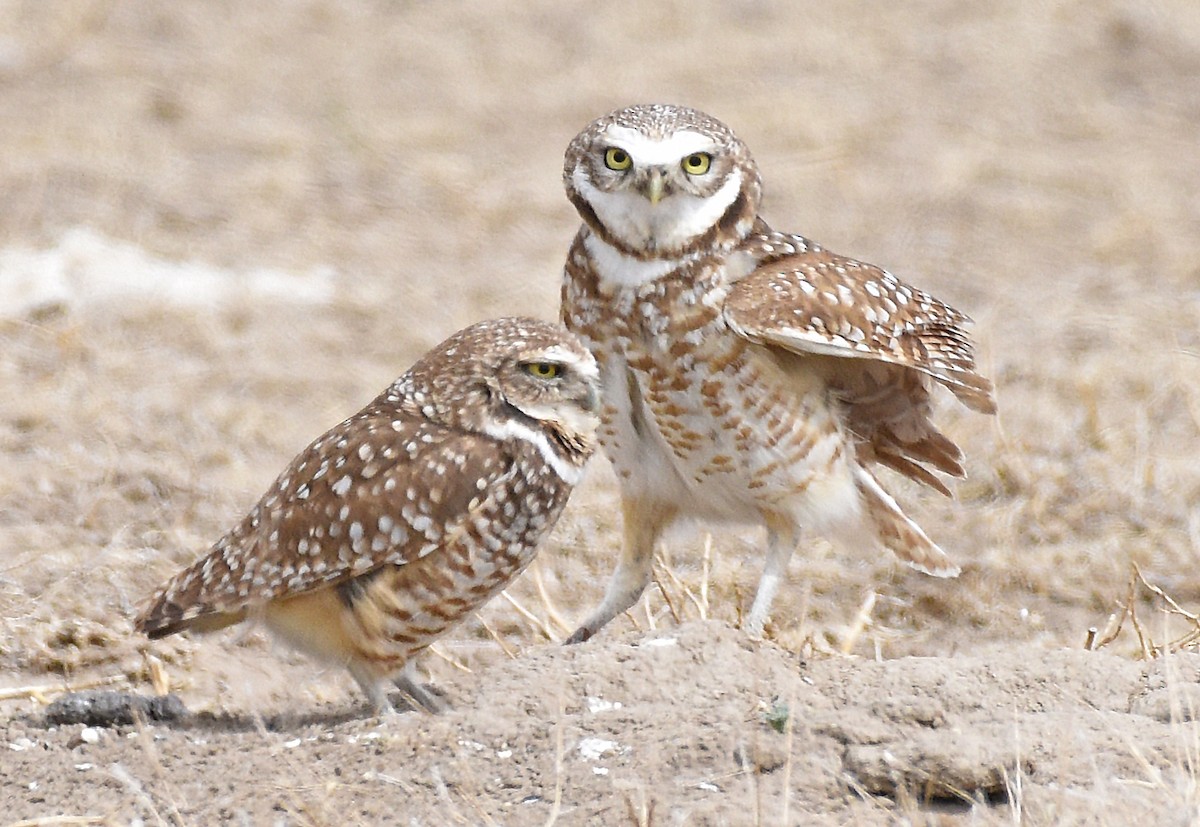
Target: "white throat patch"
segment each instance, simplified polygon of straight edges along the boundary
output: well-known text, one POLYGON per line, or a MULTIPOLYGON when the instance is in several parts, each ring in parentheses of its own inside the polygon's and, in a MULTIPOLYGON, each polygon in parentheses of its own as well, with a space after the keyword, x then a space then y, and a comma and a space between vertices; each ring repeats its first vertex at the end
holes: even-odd
POLYGON ((610 245, 593 233, 589 233, 584 240, 584 245, 595 266, 602 289, 612 291, 623 288, 636 288, 669 274, 679 266, 679 261, 674 259, 658 259, 642 260, 623 253, 610 245))
POLYGON ((732 171, 721 188, 707 198, 677 192, 665 198, 656 205, 636 192, 601 192, 590 183, 580 168, 573 173, 573 184, 608 232, 631 249, 672 251, 682 249, 687 243, 711 229, 740 194, 743 178, 739 170, 732 171))

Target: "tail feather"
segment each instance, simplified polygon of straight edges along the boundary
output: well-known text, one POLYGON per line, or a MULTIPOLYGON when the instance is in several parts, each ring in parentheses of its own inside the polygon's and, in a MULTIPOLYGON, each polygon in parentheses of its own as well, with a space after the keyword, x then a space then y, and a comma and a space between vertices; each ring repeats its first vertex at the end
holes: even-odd
POLYGON ((916 569, 930 575, 938 577, 956 577, 961 570, 940 547, 935 544, 914 521, 905 516, 896 502, 882 487, 871 473, 859 466, 856 470, 856 482, 869 517, 881 542, 901 560, 916 569))
POLYGON ((997 408, 994 393, 994 387, 991 381, 972 372, 964 371, 946 372, 934 374, 935 378, 951 391, 960 402, 973 411, 985 414, 996 414, 997 408))
POLYGON ((866 463, 877 462, 944 494, 950 494, 947 486, 936 477, 935 471, 957 477, 963 477, 962 453, 958 446, 939 431, 932 420, 931 383, 924 373, 886 363, 861 360, 840 360, 823 364, 843 409, 848 427, 856 438, 857 456, 866 463))
POLYGON ((178 604, 160 597, 140 614, 135 620, 134 625, 137 630, 153 640, 159 639, 183 631, 195 631, 203 633, 217 631, 240 622, 247 617, 247 610, 243 608, 232 611, 224 611, 213 608, 197 607, 190 607, 186 610, 178 604))
POLYGON ((904 475, 933 489, 946 496, 952 496, 950 489, 937 477, 926 468, 900 455, 888 452, 877 451, 873 456, 876 461, 904 475))
POLYGON ((255 547, 240 540, 247 527, 245 522, 239 528, 224 537, 206 554, 168 580, 147 600, 134 623, 136 629, 152 639, 158 639, 184 630, 215 631, 243 620, 248 615, 245 603, 229 585, 237 581, 231 564, 241 559, 237 552, 255 547))

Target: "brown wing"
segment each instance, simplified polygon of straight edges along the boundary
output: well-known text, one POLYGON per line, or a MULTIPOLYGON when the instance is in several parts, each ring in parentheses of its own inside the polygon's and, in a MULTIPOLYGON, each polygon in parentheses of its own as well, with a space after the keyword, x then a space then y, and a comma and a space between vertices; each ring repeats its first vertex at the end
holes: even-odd
POLYGON ((848 427, 859 439, 858 456, 865 461, 876 461, 949 496, 949 490, 923 463, 955 477, 963 477, 962 454, 958 447, 941 433, 931 421, 930 380, 919 371, 883 362, 837 359, 817 356, 814 360, 843 405, 848 427))
POLYGON ((995 413, 991 382, 976 372, 973 344, 965 329, 971 319, 933 297, 902 282, 883 269, 837 255, 810 244, 806 250, 771 261, 732 285, 724 305, 724 315, 731 328, 751 341, 778 346, 794 352, 873 360, 914 369, 929 375, 952 391, 966 406, 984 413, 995 413))
POLYGON ((432 552, 481 505, 488 493, 512 469, 513 461, 499 442, 477 435, 456 432, 377 403, 323 435, 297 456, 253 509, 202 558, 167 582, 152 598, 135 623, 140 630, 155 638, 189 627, 216 628, 241 620, 254 605, 357 577, 387 564, 401 565, 432 552))
POLYGON ((876 461, 947 494, 949 489, 921 463, 957 477, 963 474, 960 449, 938 431, 931 421, 929 377, 944 385, 970 408, 990 414, 996 410, 990 382, 976 372, 972 344, 964 328, 969 318, 927 294, 903 283, 880 268, 832 254, 797 237, 786 246, 797 252, 773 260, 732 285, 723 307, 724 318, 732 330, 751 341, 803 357, 802 368, 819 371, 844 404, 849 427, 859 438, 862 459, 876 461))

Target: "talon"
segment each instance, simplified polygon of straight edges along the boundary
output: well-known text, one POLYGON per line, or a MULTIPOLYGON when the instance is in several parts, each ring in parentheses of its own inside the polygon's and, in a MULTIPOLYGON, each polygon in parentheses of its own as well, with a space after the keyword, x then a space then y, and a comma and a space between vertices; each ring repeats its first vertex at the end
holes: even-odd
POLYGON ((585 626, 578 629, 567 638, 563 645, 573 645, 585 642, 593 636, 594 632, 585 626))

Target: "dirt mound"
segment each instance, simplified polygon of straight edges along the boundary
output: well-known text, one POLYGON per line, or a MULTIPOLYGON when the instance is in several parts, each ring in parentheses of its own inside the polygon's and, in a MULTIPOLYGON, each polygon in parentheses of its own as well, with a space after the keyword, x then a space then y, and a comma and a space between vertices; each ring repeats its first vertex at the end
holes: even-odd
POLYGON ((878 662, 857 658, 804 660, 772 643, 755 641, 721 622, 691 622, 677 628, 605 637, 578 647, 541 646, 444 687, 454 708, 439 717, 413 712, 378 720, 361 706, 329 705, 264 715, 199 713, 170 724, 100 728, 77 725, 48 726, 36 717, 13 721, 6 728, 4 813, 15 818, 48 813, 104 815, 120 823, 166 818, 189 823, 267 823, 281 814, 316 823, 504 823, 621 824, 652 812, 654 824, 773 824, 820 817, 834 823, 882 824, 971 811, 977 823, 1010 823, 1015 807, 1034 823, 1081 823, 1139 811, 1151 823, 1184 823, 1200 814, 1180 811, 1177 799, 1191 782, 1195 756, 1194 703, 1200 696, 1200 656, 1180 655, 1148 666, 1096 652, 1000 650, 957 658, 910 657, 878 662))
POLYGON ((681 4, 330 1, 185 4, 166 0, 0 0, 0 761, 0 820, 69 815, 100 823, 473 824, 1189 824, 1200 818, 1197 664, 1190 655, 1146 663, 1154 643, 1197 641, 1200 626, 1145 585, 1160 586, 1190 612, 1200 605, 1196 562, 1200 402, 1196 126, 1200 119, 1200 3, 1186 2, 839 4, 698 0, 681 4), (561 192, 562 149, 581 126, 614 107, 652 100, 694 105, 729 123, 753 150, 765 183, 764 217, 774 226, 882 266, 973 316, 983 371, 997 383, 998 417, 973 416, 942 395, 937 422, 968 455, 952 501, 888 475, 887 486, 964 571, 953 582, 922 577, 872 549, 841 549, 804 537, 761 643, 734 631, 763 569, 762 533, 736 529, 668 536, 645 599, 582 648, 556 646, 599 600, 622 538, 613 475, 598 459, 529 572, 421 664, 455 707, 445 716, 366 720, 349 678, 267 645, 258 633, 145 642, 129 626, 137 603, 237 521, 300 448, 378 393, 431 345, 482 317, 556 314, 561 264, 579 220, 561 192), (170 725, 95 727, 149 705, 105 694, 69 702, 62 713, 94 722, 45 727, 46 707, 64 687, 146 695, 161 674, 191 712, 170 725), (1125 604, 1139 613, 1101 652, 1081 651, 1089 632, 1125 604))

